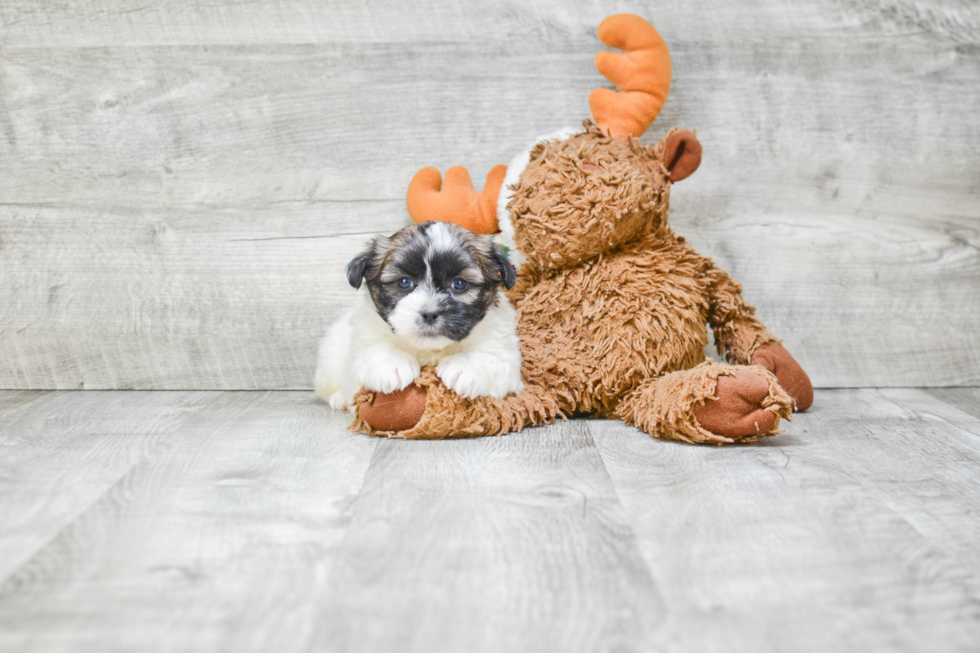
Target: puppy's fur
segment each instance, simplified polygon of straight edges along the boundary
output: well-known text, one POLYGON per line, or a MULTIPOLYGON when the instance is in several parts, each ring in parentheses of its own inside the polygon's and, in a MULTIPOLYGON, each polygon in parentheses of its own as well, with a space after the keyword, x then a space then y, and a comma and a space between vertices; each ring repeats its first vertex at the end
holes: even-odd
POLYGON ((360 388, 389 393, 406 387, 419 375, 421 366, 433 366, 445 385, 463 397, 491 396, 500 398, 523 389, 520 375, 521 359, 514 310, 499 288, 512 288, 517 276, 501 247, 492 242, 492 237, 476 235, 457 225, 437 221, 408 226, 389 237, 376 237, 365 251, 352 260, 347 269, 349 283, 360 292, 355 306, 330 327, 321 341, 315 383, 317 394, 334 409, 350 407, 360 388))

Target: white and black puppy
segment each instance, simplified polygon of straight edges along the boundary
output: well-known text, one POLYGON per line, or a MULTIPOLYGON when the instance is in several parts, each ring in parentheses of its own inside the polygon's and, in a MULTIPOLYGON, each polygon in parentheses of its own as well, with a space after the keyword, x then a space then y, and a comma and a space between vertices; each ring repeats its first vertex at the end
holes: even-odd
POLYGON ((390 237, 376 237, 365 251, 353 259, 346 269, 351 286, 360 290, 356 305, 329 328, 321 342, 314 386, 319 396, 334 409, 349 408, 360 388, 389 393, 406 387, 419 375, 421 366, 433 366, 445 385, 464 397, 491 396, 500 398, 523 389, 520 373, 521 358, 516 328, 516 314, 500 287, 513 288, 517 276, 503 249, 489 236, 480 236, 451 223, 427 222, 406 227, 390 237))

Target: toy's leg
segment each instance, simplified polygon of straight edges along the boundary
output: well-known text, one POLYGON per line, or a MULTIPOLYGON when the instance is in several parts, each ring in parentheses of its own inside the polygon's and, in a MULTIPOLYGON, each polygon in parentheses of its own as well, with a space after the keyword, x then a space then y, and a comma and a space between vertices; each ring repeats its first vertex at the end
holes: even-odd
POLYGON ((760 366, 734 366, 705 363, 694 368, 668 374, 642 384, 617 406, 615 416, 656 436, 696 443, 712 443, 716 444, 752 441, 761 436, 775 435, 780 417, 790 419, 793 399, 782 389, 774 376, 760 366))
POLYGON ((782 386, 794 400, 794 410, 803 411, 807 409, 812 405, 814 396, 812 384, 807 374, 793 356, 778 342, 768 342, 759 346, 753 353, 751 359, 752 364, 760 365, 775 375, 782 386))
POLYGON ((512 394, 500 400, 489 397, 466 399, 447 389, 431 368, 425 368, 415 382, 404 390, 389 394, 363 392, 354 399, 359 408, 351 429, 389 437, 416 439, 437 439, 494 435, 520 430, 525 426, 553 422, 561 413, 557 400, 541 387, 529 386, 519 394, 512 394))
POLYGON ((722 270, 713 266, 705 273, 710 281, 709 294, 709 321, 713 329, 718 350, 729 363, 761 365, 776 376, 782 386, 794 400, 794 410, 806 410, 813 402, 813 388, 808 376, 799 364, 755 316, 755 308, 743 300, 741 286, 722 270))

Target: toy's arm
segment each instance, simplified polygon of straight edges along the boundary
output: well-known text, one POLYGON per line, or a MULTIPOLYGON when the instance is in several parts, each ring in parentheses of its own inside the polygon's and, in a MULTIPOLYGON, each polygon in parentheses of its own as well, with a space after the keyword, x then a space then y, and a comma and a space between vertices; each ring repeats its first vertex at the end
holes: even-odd
POLYGON ((709 280, 709 300, 708 321, 714 332, 717 349, 730 363, 761 365, 775 375, 783 387, 794 399, 796 410, 806 410, 813 402, 813 388, 808 376, 799 364, 755 316, 755 308, 743 300, 741 286, 725 272, 712 264, 706 273, 709 280))
POLYGON ((717 350, 729 362, 735 364, 749 364, 752 356, 758 347, 768 342, 779 342, 755 316, 755 308, 743 300, 741 286, 725 271, 713 266, 707 271, 709 299, 708 322, 714 333, 717 350))

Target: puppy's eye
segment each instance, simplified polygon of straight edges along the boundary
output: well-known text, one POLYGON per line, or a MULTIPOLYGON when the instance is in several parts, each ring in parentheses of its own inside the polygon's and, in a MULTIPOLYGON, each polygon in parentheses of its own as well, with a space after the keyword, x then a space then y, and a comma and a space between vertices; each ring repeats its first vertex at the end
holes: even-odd
POLYGON ((414 282, 410 278, 406 277, 401 277, 403 278, 398 279, 398 284, 399 288, 406 289, 412 288, 414 286, 414 282))
POLYGON ((460 292, 466 289, 468 285, 467 280, 460 278, 456 278, 452 283, 452 289, 455 291, 460 292))

